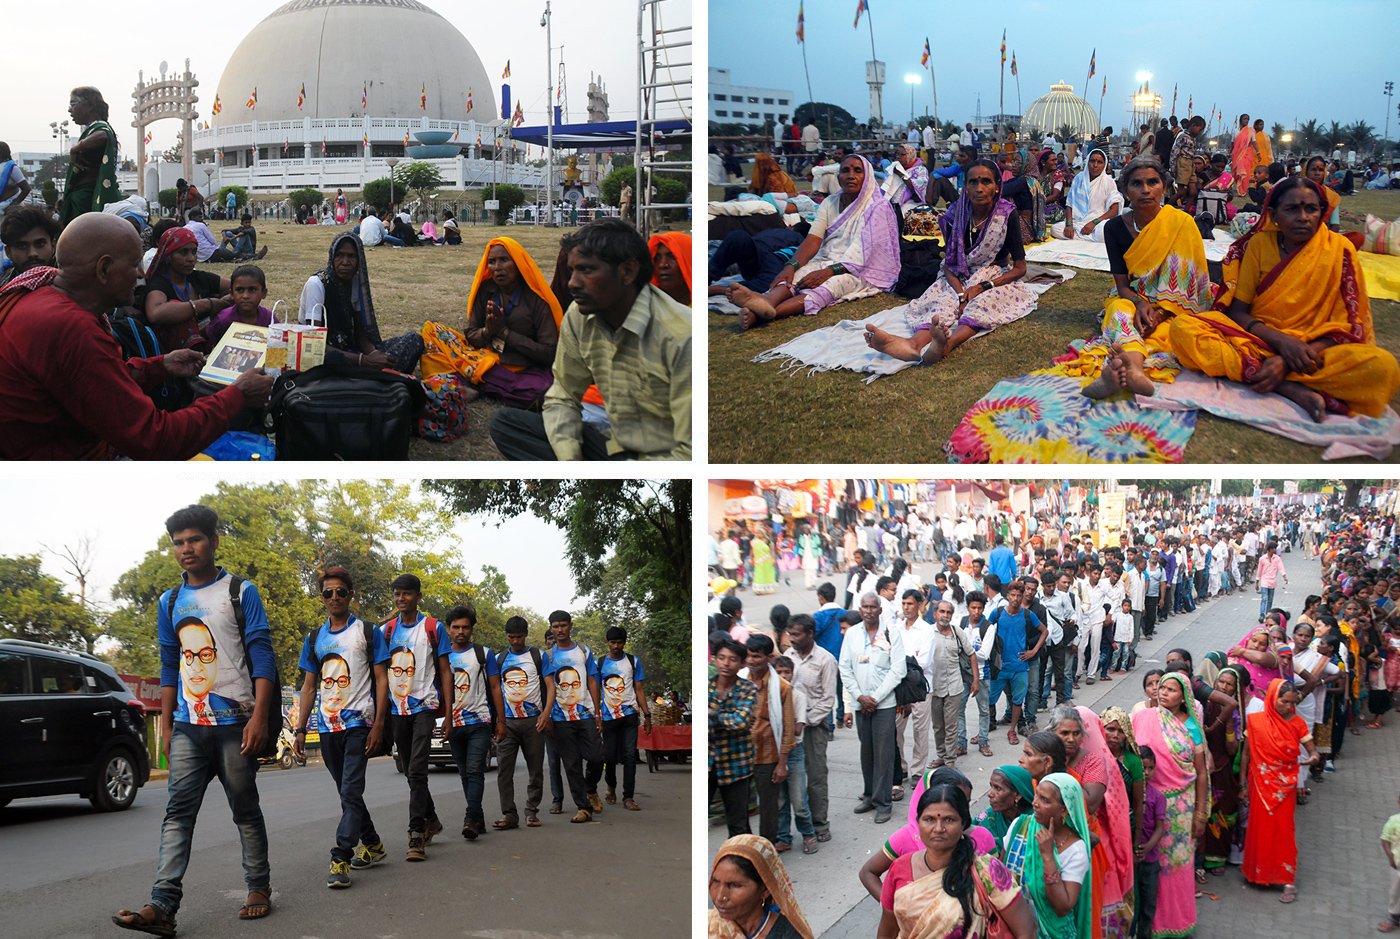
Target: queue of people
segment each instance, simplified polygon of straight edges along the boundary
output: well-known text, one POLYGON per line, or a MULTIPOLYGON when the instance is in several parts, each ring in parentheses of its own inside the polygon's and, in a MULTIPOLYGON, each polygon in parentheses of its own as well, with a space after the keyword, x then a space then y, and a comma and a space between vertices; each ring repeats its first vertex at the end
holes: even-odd
MULTIPOLYGON (((909 798, 909 817, 861 867, 858 879, 883 910, 877 935, 913 939, 995 935, 1089 939, 1106 936, 1164 939, 1195 934, 1197 893, 1236 866, 1245 882, 1270 891, 1284 905, 1327 887, 1298 851, 1294 819, 1335 768, 1347 736, 1380 731, 1400 689, 1400 532, 1391 511, 1335 506, 1280 509, 1222 505, 1129 512, 1118 549, 1097 549, 1070 518, 1040 520, 1040 547, 994 535, 996 563, 1011 579, 987 571, 991 555, 962 542, 931 582, 903 591, 908 564, 898 551, 877 570, 872 552, 856 548, 843 606, 830 582, 817 588, 814 614, 773 608, 770 624, 745 619, 732 579, 719 579, 711 617, 710 788, 721 797, 730 838, 715 856, 710 882, 712 936, 811 935, 780 855, 796 848, 787 823, 791 811, 807 855, 831 839, 826 744, 853 723, 859 739, 862 781, 853 814, 888 823, 893 802, 909 798), (1247 584, 1259 591, 1260 614, 1228 649, 1167 651, 1164 668, 1139 672, 1133 652, 1161 620, 1247 584), (1101 681, 1140 676, 1144 697, 1130 709, 1075 706, 1073 689, 1095 681, 1089 637, 1128 653, 1101 681), (1301 548, 1308 539, 1323 587, 1296 612, 1275 605, 1275 586, 1288 575, 1280 552, 1301 548), (971 783, 956 765, 971 744, 993 759, 988 729, 1007 726, 1005 761, 992 773, 987 808, 973 818, 971 783), (955 728, 974 700, 981 718, 980 735, 955 742, 955 728), (757 792, 760 832, 749 834, 750 780, 757 792)), ((1393 870, 1400 847, 1400 815, 1381 831, 1381 846, 1393 870)), ((1395 882, 1381 933, 1400 926, 1400 875, 1395 882)))
MULTIPOLYGON (((317 587, 327 618, 307 631, 300 655, 300 696, 291 713, 297 755, 303 757, 310 716, 316 715, 322 757, 343 810, 332 839, 326 887, 339 890, 389 857, 383 836, 364 801, 367 762, 394 746, 409 792, 405 861, 424 862, 429 844, 446 829, 427 785, 429 746, 434 735, 447 737, 462 782, 465 806, 460 835, 469 842, 496 831, 541 827, 547 741, 560 762, 576 809, 569 821, 586 824, 605 810, 598 784, 607 775, 606 804, 616 805, 619 768, 624 811, 641 811, 634 795, 638 729, 651 727, 643 661, 626 650, 627 630, 614 626, 606 632, 607 651, 597 652, 572 638, 573 617, 565 610, 549 613, 546 648, 529 645, 529 621, 514 615, 505 622, 506 648, 490 649, 472 639, 478 616, 471 604, 456 605, 439 619, 421 609, 422 585, 417 575, 402 573, 391 582, 395 613, 379 625, 356 614, 355 580, 347 568, 331 565, 318 573, 317 587), (483 803, 488 749, 497 744, 500 817, 487 826, 483 803), (515 765, 522 752, 530 776, 523 814, 514 794, 515 765)), ((112 916, 118 927, 159 936, 175 936, 192 836, 206 786, 214 775, 222 781, 240 835, 247 895, 237 914, 243 920, 266 918, 274 908, 267 833, 257 789, 258 758, 269 741, 269 715, 281 711, 268 615, 258 586, 219 565, 219 516, 209 507, 193 504, 166 520, 172 555, 182 569, 182 580, 160 597, 156 629, 161 659, 161 684, 173 703, 162 712, 162 742, 171 770, 155 880, 148 903, 112 916)), ((553 783, 553 814, 562 814, 564 793, 553 783)))

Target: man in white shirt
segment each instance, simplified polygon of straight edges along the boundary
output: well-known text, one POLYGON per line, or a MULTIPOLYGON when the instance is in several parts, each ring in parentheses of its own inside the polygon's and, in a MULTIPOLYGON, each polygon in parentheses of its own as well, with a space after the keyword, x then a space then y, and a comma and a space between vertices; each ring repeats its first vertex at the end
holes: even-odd
POLYGON ((1125 572, 1124 579, 1127 595, 1131 602, 1132 613, 1134 624, 1134 632, 1130 647, 1128 661, 1135 662, 1137 649, 1142 633, 1142 621, 1146 605, 1147 578, 1145 557, 1140 552, 1132 562, 1132 566, 1125 572))
POLYGON ((802 134, 802 142, 804 150, 809 154, 814 154, 821 149, 821 141, 820 132, 814 121, 809 121, 809 123, 803 127, 802 134))
MULTIPOLYGON (((919 616, 923 598, 918 590, 909 590, 902 595, 900 612, 895 627, 900 633, 906 656, 912 656, 922 664, 926 681, 932 682, 928 659, 934 630, 919 616)), ((914 738, 912 761, 907 763, 911 789, 926 763, 930 722, 929 703, 927 699, 914 704, 897 708, 896 725, 896 747, 899 759, 903 763, 906 726, 912 717, 914 728, 914 738)))
POLYGON ((773 137, 773 152, 774 158, 780 161, 782 161, 783 147, 789 133, 789 129, 786 115, 780 115, 777 122, 774 126, 773 137))
POLYGON ((734 531, 730 531, 719 545, 719 564, 726 578, 737 582, 739 570, 742 562, 740 547, 734 531))
POLYGON ((370 207, 355 229, 365 247, 387 244, 394 246, 403 246, 402 240, 388 233, 383 223, 378 217, 375 210, 370 207))
POLYGON ((1076 667, 1074 661, 1081 613, 1076 597, 1072 589, 1072 575, 1067 571, 1062 571, 1041 604, 1047 615, 1050 658, 1053 671, 1053 683, 1058 705, 1072 705, 1073 692, 1072 688, 1076 667))
POLYGON ((1088 569, 1086 581, 1088 590, 1081 603, 1081 627, 1079 644, 1085 655, 1086 684, 1094 684, 1100 668, 1100 659, 1102 652, 1102 636, 1104 629, 1112 620, 1112 604, 1110 584, 1102 569, 1097 564, 1091 564, 1088 569))
POLYGON ((895 689, 903 680, 906 669, 905 655, 899 630, 887 631, 880 626, 880 597, 872 591, 861 595, 859 609, 863 623, 847 630, 843 639, 839 667, 846 707, 845 726, 856 726, 860 742, 860 758, 864 789, 854 813, 861 814, 874 811, 877 826, 888 822, 892 816, 891 804, 895 731, 895 689))
POLYGON ((974 137, 971 124, 969 121, 959 135, 959 142, 961 146, 971 147, 974 146, 974 137))
POLYGON ((922 133, 922 142, 925 153, 924 159, 927 163, 931 164, 936 157, 938 134, 931 121, 924 126, 922 133))

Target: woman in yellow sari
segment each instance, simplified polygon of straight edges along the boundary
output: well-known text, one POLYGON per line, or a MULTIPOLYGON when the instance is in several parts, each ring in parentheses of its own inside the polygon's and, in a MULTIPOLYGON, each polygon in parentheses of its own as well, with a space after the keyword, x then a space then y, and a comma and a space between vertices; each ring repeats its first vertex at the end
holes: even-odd
POLYGON ((1225 289, 1212 309, 1196 316, 1175 318, 1171 327, 1171 346, 1184 367, 1249 385, 1260 394, 1275 392, 1297 403, 1317 422, 1328 412, 1379 417, 1400 385, 1400 367, 1392 354, 1376 345, 1368 297, 1354 246, 1343 236, 1329 231, 1322 219, 1326 200, 1323 190, 1309 179, 1289 178, 1272 189, 1256 228, 1232 246, 1224 261, 1225 289))
POLYGON ((1209 309, 1211 292, 1203 241, 1193 218, 1180 210, 1163 204, 1167 174, 1155 155, 1136 156, 1122 172, 1130 210, 1105 223, 1104 236, 1115 286, 1105 303, 1102 334, 1089 342, 1075 341, 1069 354, 1058 359, 1050 372, 1086 379, 1083 395, 1101 399, 1125 388, 1137 394, 1151 395, 1155 392, 1154 380, 1171 381, 1180 369, 1169 342, 1169 324, 1177 318, 1209 309))
POLYGON ((761 836, 743 834, 730 837, 716 854, 710 878, 710 895, 712 906, 708 913, 708 934, 711 939, 813 939, 813 933, 798 907, 791 881, 773 845, 761 836))

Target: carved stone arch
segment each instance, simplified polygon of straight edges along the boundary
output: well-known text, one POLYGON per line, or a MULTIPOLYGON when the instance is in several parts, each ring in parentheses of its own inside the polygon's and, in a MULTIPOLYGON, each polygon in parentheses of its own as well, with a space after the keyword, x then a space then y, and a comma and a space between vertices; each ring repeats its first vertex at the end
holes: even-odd
POLYGON ((193 123, 199 116, 196 106, 199 99, 195 91, 200 83, 189 70, 189 59, 185 59, 183 74, 167 78, 163 72, 159 81, 145 82, 143 72, 138 74, 138 83, 132 94, 134 119, 131 124, 137 131, 138 194, 149 199, 154 197, 145 193, 145 133, 148 126, 164 119, 182 120, 183 149, 182 156, 183 178, 193 181, 193 123))

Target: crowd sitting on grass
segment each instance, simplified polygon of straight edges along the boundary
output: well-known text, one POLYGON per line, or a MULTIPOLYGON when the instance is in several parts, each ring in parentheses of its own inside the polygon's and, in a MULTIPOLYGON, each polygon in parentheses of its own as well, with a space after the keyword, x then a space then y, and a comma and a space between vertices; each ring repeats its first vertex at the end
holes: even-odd
MULTIPOLYGON (((900 585, 910 570, 900 538, 877 569, 874 546, 856 551, 843 605, 831 583, 819 585, 813 614, 775 607, 770 625, 746 618, 725 567, 711 618, 710 789, 731 835, 715 856, 710 882, 712 936, 811 935, 780 856, 794 848, 793 823, 808 855, 832 838, 826 751, 834 733, 854 725, 860 744, 861 790, 853 813, 886 825, 907 791, 911 810, 900 829, 870 835, 874 853, 852 872, 884 910, 878 936, 923 939, 995 935, 1065 939, 1166 939, 1195 934, 1198 893, 1235 866, 1246 884, 1269 891, 1283 904, 1327 893, 1326 875, 1298 851, 1295 814, 1338 769, 1347 737, 1379 730, 1400 691, 1400 534, 1391 493, 1373 507, 1192 504, 1129 512, 1117 548, 1096 548, 1071 517, 1040 518, 1037 549, 1024 540, 964 541, 948 555, 948 571, 907 590, 900 585), (1258 616, 1227 649, 1165 651, 1165 668, 1139 671, 1136 652, 1163 622, 1252 584, 1260 595, 1258 616), (992 758, 989 730, 1007 727, 1005 762, 992 772, 987 808, 974 818, 972 784, 955 765, 971 744, 992 758), (1075 707, 1074 690, 1096 680, 1141 679, 1145 698, 1129 709, 1075 707), (1276 605, 1275 588, 1287 580, 1282 551, 1299 551, 1290 564, 1319 564, 1322 590, 1291 611, 1276 605), (978 736, 962 736, 968 703, 982 716, 978 736), (760 831, 749 833, 755 794, 760 831), (912 693, 906 660, 919 668, 912 693)), ((1381 933, 1400 926, 1400 814, 1380 832, 1393 886, 1381 933)), ((953 528, 948 519, 922 522, 918 532, 953 528)))
MULTIPOLYGON (((864 337, 872 350, 905 361, 933 366, 969 339, 1027 315, 1037 300, 1023 285, 1027 241, 1055 238, 1103 243, 1113 279, 1099 337, 1055 361, 1050 371, 1079 377, 1086 397, 1104 398, 1122 391, 1148 396, 1185 369, 1286 397, 1319 422, 1329 413, 1380 417, 1400 384, 1400 367, 1392 353, 1376 345, 1364 275, 1358 259, 1359 236, 1340 235, 1339 204, 1350 174, 1328 174, 1327 160, 1315 156, 1290 173, 1281 163, 1258 164, 1260 131, 1243 115, 1233 158, 1197 152, 1206 119, 1193 116, 1174 136, 1164 164, 1149 128, 1115 178, 1104 149, 1092 148, 1071 180, 1064 153, 1003 149, 1000 163, 964 144, 948 166, 928 171, 912 143, 901 147, 881 189, 878 169, 861 153, 845 154, 834 177, 839 189, 823 198, 814 218, 775 232, 730 231, 716 248, 709 273, 712 283, 737 270, 741 281, 710 287, 739 307, 741 327, 751 329, 785 317, 818 314, 838 303, 891 293, 902 272, 903 232, 911 219, 947 198, 935 230, 943 245, 939 271, 931 285, 905 308, 912 337, 867 324, 864 337), (1219 198, 1233 219, 1237 200, 1251 213, 1213 283, 1201 235, 1223 219, 1207 214, 1204 192, 1219 198)), ((791 179, 771 157, 759 153, 753 185, 783 187, 769 196, 792 199, 791 179)))

